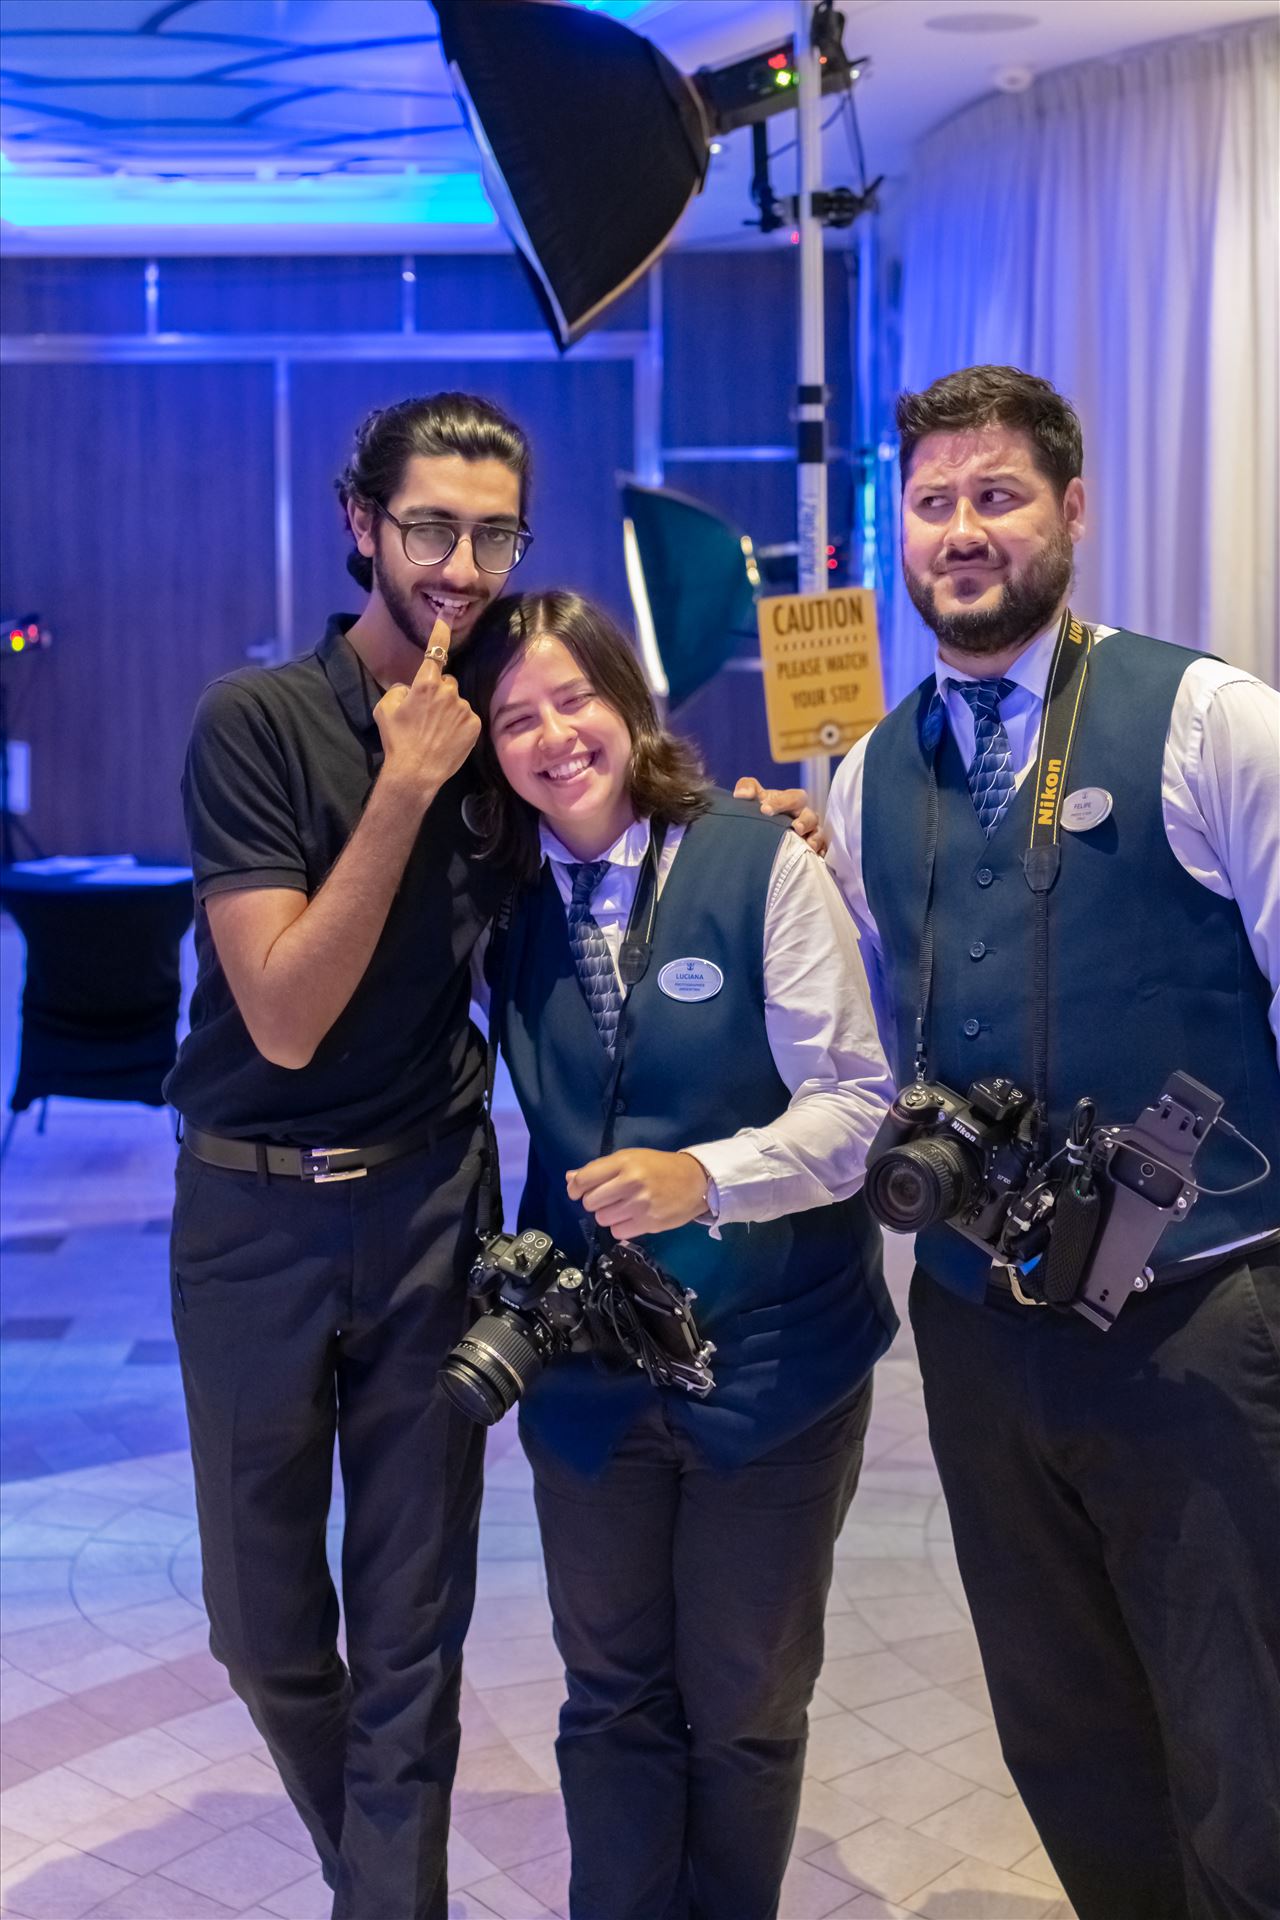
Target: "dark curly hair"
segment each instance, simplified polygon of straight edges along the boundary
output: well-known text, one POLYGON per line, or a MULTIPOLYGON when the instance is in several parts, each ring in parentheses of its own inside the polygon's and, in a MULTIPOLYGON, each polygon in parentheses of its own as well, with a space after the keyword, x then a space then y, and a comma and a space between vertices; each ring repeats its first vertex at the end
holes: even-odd
POLYGON ((900 439, 900 475, 905 486, 917 445, 932 433, 953 433, 995 426, 1026 433, 1031 443, 1035 464, 1063 497, 1069 481, 1082 475, 1083 447, 1080 420, 1071 405, 1047 380, 1012 367, 980 364, 943 376, 923 391, 901 393, 894 412, 900 439))
POLYGON ((711 785, 695 745, 663 728, 631 647, 620 628, 602 608, 571 591, 550 591, 506 596, 487 609, 457 664, 459 687, 485 725, 474 762, 483 786, 477 804, 482 856, 492 860, 519 882, 530 883, 541 865, 537 812, 512 790, 500 768, 488 724, 497 684, 525 649, 538 636, 553 636, 564 644, 598 696, 621 717, 631 738, 630 795, 637 818, 656 817, 670 824, 685 824, 708 809, 711 785))
MULTIPOLYGON (((531 481, 531 447, 522 429, 494 403, 473 395, 453 391, 411 398, 369 413, 358 428, 352 458, 334 483, 345 516, 349 501, 385 506, 401 485, 408 461, 415 456, 434 458, 457 455, 468 461, 496 459, 517 475, 520 483, 520 513, 525 516, 531 481)), ((365 592, 372 591, 373 562, 354 547, 346 560, 348 571, 365 592)))

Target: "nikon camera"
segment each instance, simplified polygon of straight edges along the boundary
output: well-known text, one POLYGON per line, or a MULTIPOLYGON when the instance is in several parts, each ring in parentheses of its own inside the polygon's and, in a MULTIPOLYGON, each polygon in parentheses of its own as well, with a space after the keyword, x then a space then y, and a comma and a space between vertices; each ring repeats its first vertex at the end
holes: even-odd
POLYGON ((569 1352, 595 1351, 606 1366, 641 1368, 656 1386, 677 1386, 702 1397, 714 1384, 709 1362, 715 1346, 701 1340, 691 1311, 694 1295, 629 1241, 612 1243, 597 1254, 586 1271, 570 1263, 545 1232, 529 1229, 516 1235, 500 1233, 485 1241, 471 1271, 470 1292, 489 1307, 442 1363, 440 1385, 454 1404, 473 1421, 490 1426, 501 1419, 551 1359, 569 1352))
POLYGON ((489 1426, 500 1420, 554 1354, 586 1349, 591 1343, 586 1323, 585 1274, 555 1248, 548 1234, 529 1228, 518 1235, 498 1233, 484 1243, 470 1273, 470 1294, 491 1305, 445 1359, 440 1373, 441 1386, 456 1406, 473 1420, 489 1426))
MULTIPOLYGON (((871 1213, 887 1228, 908 1234, 944 1222, 984 1249, 1011 1274, 1011 1288, 1024 1303, 1071 1308, 1103 1331, 1109 1330, 1130 1293, 1146 1291, 1156 1277, 1149 1261, 1167 1227, 1184 1221, 1201 1190, 1194 1178, 1194 1160, 1223 1113, 1223 1097, 1182 1071, 1174 1070, 1157 1098, 1130 1125, 1095 1125, 1092 1099, 1077 1101, 1064 1147, 1043 1166, 1036 1165, 1034 1102, 1011 1081, 1000 1077, 974 1082, 965 1099, 939 1084, 917 1083, 899 1092, 868 1153, 865 1192, 871 1213)), ((1263 1172, 1233 1191, 1255 1184, 1271 1170, 1265 1155, 1234 1128, 1227 1129, 1262 1162, 1263 1172)))
POLYGON ((973 1082, 965 1098, 939 1084, 915 1083, 899 1091, 867 1154, 865 1189, 867 1203, 876 1220, 897 1233, 916 1233, 945 1222, 994 1254, 999 1249, 1009 1207, 1027 1183, 1035 1163, 1034 1104, 1030 1096, 1006 1077, 973 1082))

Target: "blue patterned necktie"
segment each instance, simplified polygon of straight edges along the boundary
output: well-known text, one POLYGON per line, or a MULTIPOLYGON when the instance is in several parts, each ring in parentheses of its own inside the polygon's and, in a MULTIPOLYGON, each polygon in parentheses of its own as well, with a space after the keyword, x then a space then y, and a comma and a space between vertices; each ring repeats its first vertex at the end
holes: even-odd
POLYGON ((972 800, 985 836, 989 839, 1012 800, 1016 787, 1009 737, 999 715, 1000 704, 1014 689, 1017 683, 1007 678, 999 680, 951 681, 951 685, 973 711, 975 731, 975 750, 967 775, 972 800))
POLYGON ((590 911, 590 899, 610 865, 607 859, 572 865, 568 867, 573 889, 567 920, 568 937, 580 985, 600 1037, 609 1055, 614 1053, 622 1001, 622 995, 616 970, 605 937, 590 911))

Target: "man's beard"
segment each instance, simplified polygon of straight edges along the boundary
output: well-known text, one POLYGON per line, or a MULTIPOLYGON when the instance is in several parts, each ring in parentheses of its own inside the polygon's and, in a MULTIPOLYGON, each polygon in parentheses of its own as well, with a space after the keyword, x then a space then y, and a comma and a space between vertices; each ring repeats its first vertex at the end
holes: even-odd
POLYGON ((434 626, 434 616, 425 605, 391 579, 388 572, 381 564, 380 546, 372 558, 374 583, 394 625, 405 640, 418 651, 423 652, 429 643, 430 633, 434 626))
POLYGON ((948 615, 937 612, 934 585, 925 577, 914 573, 904 564, 904 579, 913 604, 941 645, 972 656, 997 655, 1033 638, 1049 621, 1070 589, 1073 570, 1073 546, 1065 527, 1058 527, 1042 551, 1029 562, 1021 574, 1005 581, 996 604, 988 609, 962 610, 948 615))

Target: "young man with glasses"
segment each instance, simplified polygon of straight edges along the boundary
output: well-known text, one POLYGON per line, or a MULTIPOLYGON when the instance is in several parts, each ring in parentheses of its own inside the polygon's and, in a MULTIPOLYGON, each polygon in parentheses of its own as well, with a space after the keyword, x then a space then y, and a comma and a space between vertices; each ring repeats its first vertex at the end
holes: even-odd
POLYGON ((212 1647, 248 1708, 315 1843, 339 1920, 443 1920, 447 1906, 446 1834, 457 1746, 461 1648, 473 1600, 484 1430, 458 1416, 432 1383, 467 1319, 465 1278, 474 1247, 485 1060, 469 1015, 471 950, 495 909, 498 880, 478 861, 462 814, 478 722, 447 670, 450 646, 461 646, 528 546, 529 445, 519 427, 485 400, 444 393, 372 413, 337 488, 356 544, 347 566, 370 597, 359 618, 335 616, 316 650, 276 668, 235 671, 207 689, 198 707, 183 785, 196 881, 199 973, 187 1038, 165 1091, 183 1118, 172 1245, 173 1308, 189 1416, 212 1647), (342 1546, 346 1659, 337 1650, 338 1605, 324 1551, 336 1435, 347 1507, 342 1546))

